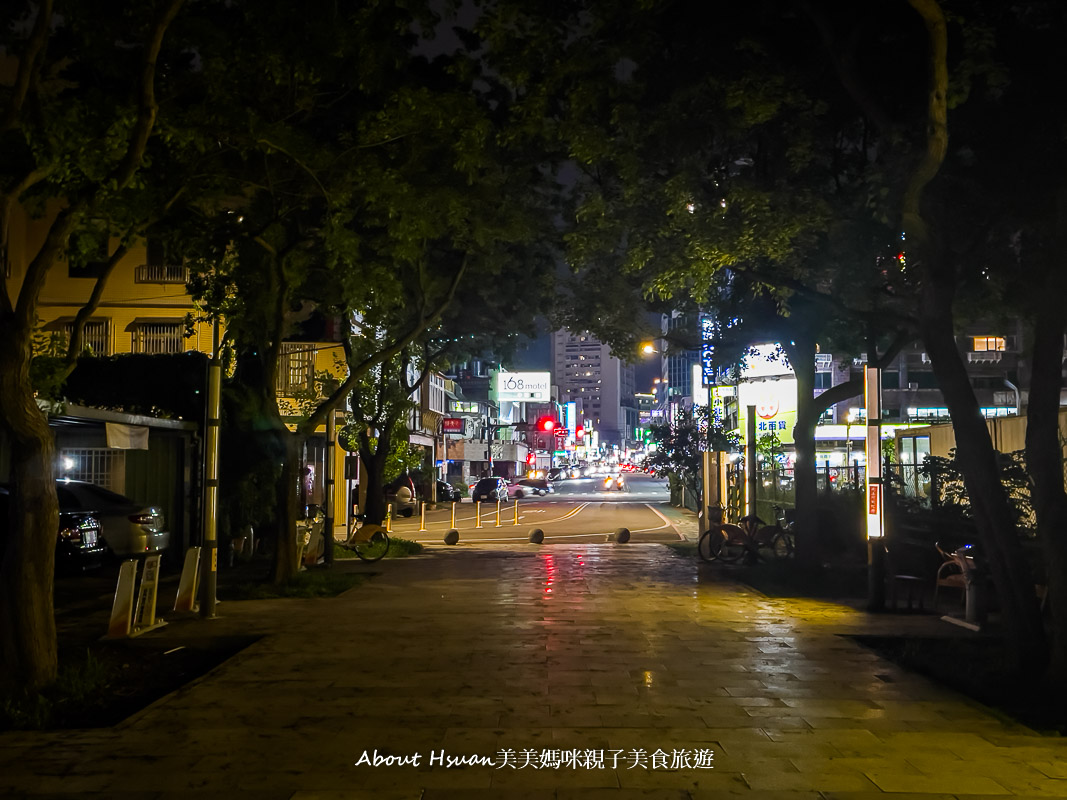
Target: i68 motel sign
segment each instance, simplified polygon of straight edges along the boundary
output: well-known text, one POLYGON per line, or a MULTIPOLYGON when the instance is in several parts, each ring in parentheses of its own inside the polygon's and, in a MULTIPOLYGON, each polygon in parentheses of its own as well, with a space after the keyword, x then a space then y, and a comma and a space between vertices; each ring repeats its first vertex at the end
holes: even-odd
POLYGON ((494 372, 492 375, 491 392, 496 401, 539 402, 546 402, 550 400, 551 384, 551 375, 547 372, 522 372, 518 373, 504 372, 494 372))

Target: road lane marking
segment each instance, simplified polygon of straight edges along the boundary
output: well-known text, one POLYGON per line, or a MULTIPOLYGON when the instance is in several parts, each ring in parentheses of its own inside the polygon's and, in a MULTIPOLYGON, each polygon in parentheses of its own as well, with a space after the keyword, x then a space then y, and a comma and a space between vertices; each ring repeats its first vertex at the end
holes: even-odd
MULTIPOLYGON (((649 504, 644 504, 659 517, 664 521, 664 525, 659 527, 673 527, 672 523, 660 512, 655 508, 649 504)), ((686 538, 677 529, 673 529, 675 533, 681 541, 686 541, 686 538)))

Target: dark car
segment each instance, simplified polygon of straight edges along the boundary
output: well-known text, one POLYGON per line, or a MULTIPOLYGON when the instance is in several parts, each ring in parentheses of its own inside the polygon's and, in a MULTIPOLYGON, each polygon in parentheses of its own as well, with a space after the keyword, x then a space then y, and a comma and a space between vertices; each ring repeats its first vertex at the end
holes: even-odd
MULTIPOLYGON (((89 571, 100 568, 109 547, 101 534, 101 525, 97 515, 76 507, 72 508, 68 502, 64 504, 64 497, 59 495, 60 513, 55 558, 55 570, 60 573, 89 571)), ((0 484, 0 520, 7 524, 10 506, 10 486, 0 484)))
POLYGON ((455 488, 450 484, 441 480, 436 480, 436 493, 438 502, 454 502, 459 500, 459 494, 455 488))
POLYGON ((505 502, 508 500, 508 487, 507 483, 503 478, 497 477, 480 479, 474 486, 471 492, 471 498, 473 502, 486 501, 494 502, 498 500, 505 502))
POLYGON ((77 481, 59 480, 56 486, 61 508, 77 509, 93 512, 99 517, 108 546, 115 555, 122 557, 142 556, 146 554, 165 552, 169 546, 170 534, 165 528, 163 511, 160 507, 142 504, 102 487, 89 483, 77 481))

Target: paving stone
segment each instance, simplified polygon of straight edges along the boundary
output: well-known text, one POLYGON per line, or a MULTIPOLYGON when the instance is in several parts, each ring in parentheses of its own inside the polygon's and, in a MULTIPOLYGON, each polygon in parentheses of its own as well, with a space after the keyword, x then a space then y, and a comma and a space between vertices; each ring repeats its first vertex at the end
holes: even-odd
POLYGON ((299 800, 501 798, 661 798, 665 800, 746 797, 762 800, 873 800, 891 793, 896 800, 996 797, 1067 797, 1067 741, 1036 734, 885 661, 840 633, 929 634, 942 631, 933 615, 871 615, 842 603, 765 597, 731 581, 728 574, 677 556, 661 546, 554 545, 537 551, 482 545, 435 550, 429 556, 375 564, 373 580, 333 600, 228 602, 218 621, 179 621, 145 636, 218 635, 255 631, 264 637, 209 675, 111 729, 0 735, 0 794, 18 796, 295 798, 299 800), (504 758, 539 759, 566 751, 620 752, 615 767, 534 769, 503 766, 504 758), (711 769, 637 767, 629 762, 656 753, 711 753, 711 769), (419 755, 419 766, 356 764, 365 750, 383 755, 419 755), (481 757, 494 763, 445 766, 428 762, 437 755, 481 757))

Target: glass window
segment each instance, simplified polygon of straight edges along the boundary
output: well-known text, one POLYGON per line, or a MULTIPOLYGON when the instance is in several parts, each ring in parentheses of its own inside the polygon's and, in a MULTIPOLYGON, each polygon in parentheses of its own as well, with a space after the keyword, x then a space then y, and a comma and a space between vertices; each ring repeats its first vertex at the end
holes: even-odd
POLYGON ((1004 337, 988 336, 981 336, 979 337, 973 337, 973 350, 976 352, 999 351, 1004 351, 1006 343, 1004 337))

